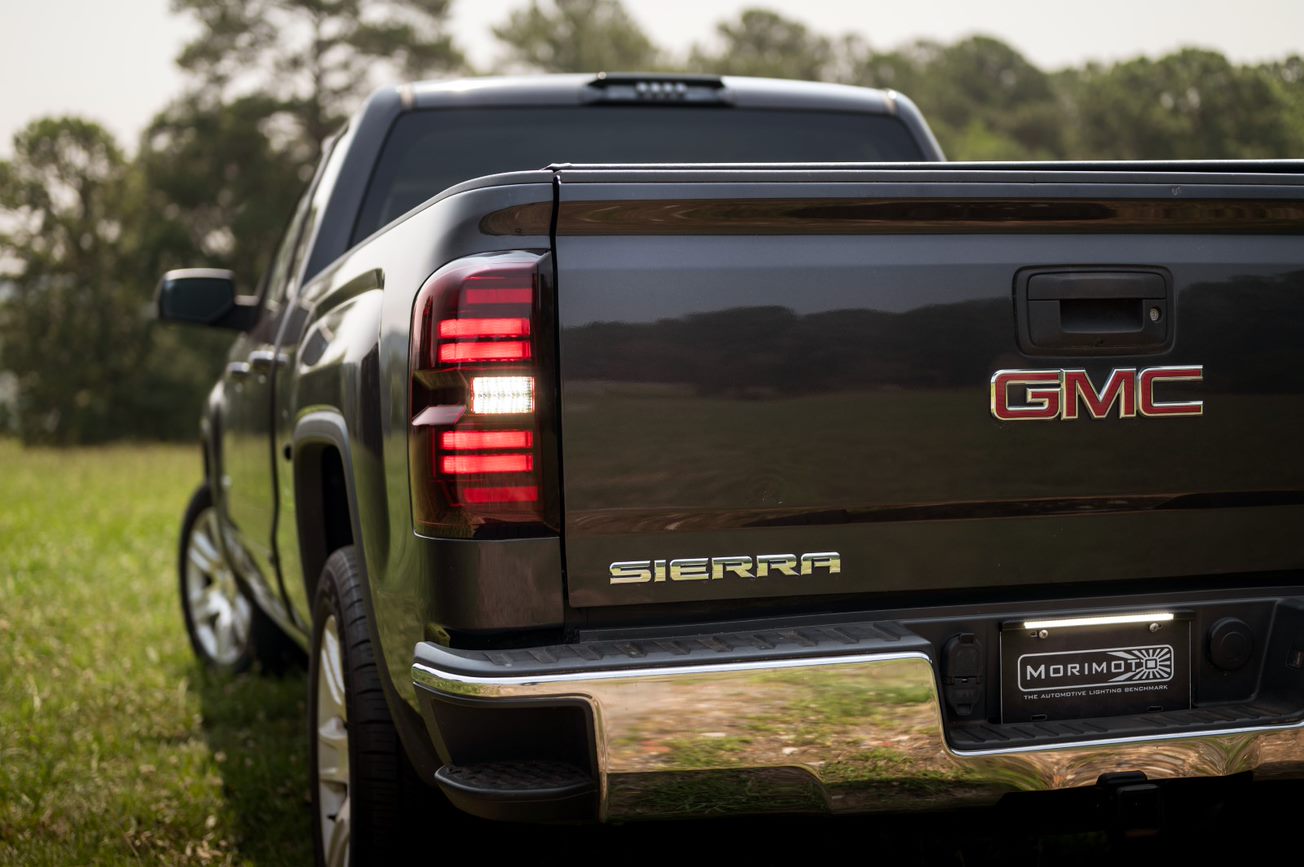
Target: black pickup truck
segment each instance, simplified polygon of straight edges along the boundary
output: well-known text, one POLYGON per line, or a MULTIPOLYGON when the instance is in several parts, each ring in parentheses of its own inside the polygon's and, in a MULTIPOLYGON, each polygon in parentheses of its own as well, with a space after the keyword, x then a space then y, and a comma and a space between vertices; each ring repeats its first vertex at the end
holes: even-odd
POLYGON ((839 86, 739 78, 601 75, 455 81, 381 90, 330 144, 255 298, 238 295, 229 271, 170 271, 158 290, 160 316, 240 332, 202 419, 204 480, 186 516, 180 558, 183 610, 197 654, 230 670, 279 658, 288 639, 309 651, 312 786, 321 860, 367 862, 418 828, 404 816, 426 782, 475 815, 523 820, 610 820, 726 813, 893 811, 994 803, 1007 793, 1127 783, 1132 800, 1161 796, 1166 779, 1243 774, 1285 778, 1304 770, 1304 469, 1296 436, 1304 416, 1304 163, 947 164, 917 110, 900 94, 839 86))

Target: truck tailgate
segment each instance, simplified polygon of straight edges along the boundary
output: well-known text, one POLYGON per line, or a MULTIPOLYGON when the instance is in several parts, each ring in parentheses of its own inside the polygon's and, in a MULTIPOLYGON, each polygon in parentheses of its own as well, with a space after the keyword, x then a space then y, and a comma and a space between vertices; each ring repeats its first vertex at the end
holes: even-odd
POLYGON ((1304 413, 1304 177, 1291 170, 1154 171, 1138 165, 1134 170, 969 169, 679 170, 562 170, 555 227, 565 556, 569 602, 575 608, 703 600, 736 610, 740 599, 995 589, 1296 570, 1304 566, 1304 468, 1298 436, 1304 413))

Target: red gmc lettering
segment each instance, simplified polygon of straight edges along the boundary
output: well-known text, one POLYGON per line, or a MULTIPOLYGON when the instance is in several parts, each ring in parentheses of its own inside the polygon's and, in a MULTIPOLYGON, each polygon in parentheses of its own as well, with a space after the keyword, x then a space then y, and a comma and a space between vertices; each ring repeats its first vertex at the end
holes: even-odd
POLYGON ((1140 411, 1145 416, 1198 416, 1203 414, 1203 401, 1159 403, 1154 399, 1154 385, 1159 382, 1203 381, 1203 366, 1177 366, 1146 369, 1139 376, 1140 411))
POLYGON ((1095 419, 1105 418, 1116 412, 1119 418, 1200 416, 1203 412, 1203 401, 1161 401, 1156 398, 1156 388, 1170 382, 1198 382, 1203 380, 1203 365, 1191 365, 1142 369, 1116 369, 1110 372, 1102 388, 1096 388, 1085 370, 999 370, 991 378, 991 411, 994 417, 1003 421, 1060 419, 1075 420, 1081 416, 1083 403, 1088 416, 1095 419))
POLYGON ((1003 370, 997 372, 992 379, 991 411, 996 418, 1007 421, 1022 420, 1043 420, 1056 418, 1060 415, 1062 381, 1060 371, 1003 370), (1010 386, 1025 386, 1020 405, 1010 406, 1008 401, 1010 386))
POLYGON ((1076 420, 1079 415, 1079 399, 1085 401, 1087 410, 1093 419, 1106 418, 1116 402, 1120 402, 1120 417, 1127 418, 1135 416, 1137 405, 1137 382, 1135 369, 1117 369, 1112 371, 1102 390, 1097 392, 1085 370, 1063 370, 1063 385, 1064 397, 1061 417, 1065 420, 1076 420))

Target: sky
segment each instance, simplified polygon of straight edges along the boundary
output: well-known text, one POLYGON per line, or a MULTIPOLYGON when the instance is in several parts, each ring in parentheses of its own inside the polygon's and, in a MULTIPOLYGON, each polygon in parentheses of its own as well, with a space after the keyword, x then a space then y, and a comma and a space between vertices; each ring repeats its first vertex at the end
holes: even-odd
MULTIPOLYGON (((659 44, 677 50, 710 39, 715 23, 749 6, 767 6, 828 34, 859 33, 874 47, 885 48, 921 37, 948 41, 980 31, 1010 42, 1033 62, 1049 70, 1091 59, 1110 60, 1143 54, 1158 55, 1187 44, 1218 49, 1236 61, 1249 62, 1304 52, 1304 0, 1097 0, 1067 3, 1056 0, 802 0, 798 3, 780 0, 626 0, 626 6, 659 44)), ((172 62, 181 44, 194 32, 193 24, 169 12, 169 0, 0 0, 0 154, 11 152, 11 136, 29 120, 44 114, 77 113, 104 123, 129 149, 151 116, 182 89, 185 80, 172 62)), ((489 28, 528 0, 454 0, 453 35, 479 69, 491 70, 498 52, 489 28)))

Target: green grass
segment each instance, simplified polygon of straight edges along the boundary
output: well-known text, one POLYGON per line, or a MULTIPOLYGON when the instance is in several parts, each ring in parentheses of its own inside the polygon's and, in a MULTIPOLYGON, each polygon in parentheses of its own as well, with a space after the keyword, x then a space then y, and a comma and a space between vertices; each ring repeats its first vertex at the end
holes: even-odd
POLYGON ((196 665, 185 637, 177 596, 176 545, 182 513, 200 474, 197 448, 172 446, 126 447, 63 451, 27 450, 0 440, 0 864, 293 864, 311 861, 304 711, 305 687, 301 673, 275 679, 252 675, 230 678, 207 676, 196 665))
POLYGON ((753 742, 750 738, 735 736, 725 736, 713 739, 691 738, 669 740, 666 745, 671 749, 666 761, 668 765, 680 769, 709 769, 727 767, 753 742))
POLYGON ((923 704, 931 701, 933 694, 932 686, 913 682, 876 681, 868 684, 853 676, 849 677, 843 672, 780 671, 766 673, 765 680, 784 684, 792 689, 796 696, 784 710, 783 717, 791 719, 817 718, 827 725, 841 726, 873 718, 898 706, 923 704))

